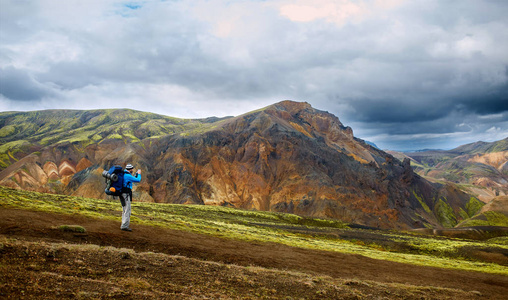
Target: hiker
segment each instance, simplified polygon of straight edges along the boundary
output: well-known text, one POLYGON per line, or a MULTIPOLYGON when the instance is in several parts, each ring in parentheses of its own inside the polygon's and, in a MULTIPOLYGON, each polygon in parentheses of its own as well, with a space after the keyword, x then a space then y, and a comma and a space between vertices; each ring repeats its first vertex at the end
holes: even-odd
POLYGON ((135 167, 131 164, 127 164, 124 172, 123 181, 123 187, 122 192, 120 196, 120 200, 123 208, 121 230, 126 231, 131 231, 133 230, 129 227, 130 223, 131 210, 132 194, 132 183, 140 182, 141 178, 141 170, 138 170, 133 177, 132 171, 133 172, 135 167))

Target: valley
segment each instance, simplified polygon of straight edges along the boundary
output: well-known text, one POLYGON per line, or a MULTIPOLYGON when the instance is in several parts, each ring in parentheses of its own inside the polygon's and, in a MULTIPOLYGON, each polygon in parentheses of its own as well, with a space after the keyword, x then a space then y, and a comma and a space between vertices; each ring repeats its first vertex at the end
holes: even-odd
POLYGON ((508 194, 508 137, 502 140, 490 143, 482 142, 478 142, 461 146, 451 150, 432 150, 416 152, 409 152, 405 153, 393 151, 387 151, 399 159, 410 159, 413 167, 418 174, 430 180, 438 182, 448 182, 456 184, 465 190, 474 195, 480 200, 487 203, 495 197, 500 196, 504 196, 508 194))

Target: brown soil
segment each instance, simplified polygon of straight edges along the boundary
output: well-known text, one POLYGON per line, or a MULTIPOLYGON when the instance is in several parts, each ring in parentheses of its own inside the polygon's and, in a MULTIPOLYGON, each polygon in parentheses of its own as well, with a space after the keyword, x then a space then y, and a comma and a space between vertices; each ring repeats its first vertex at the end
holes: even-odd
POLYGON ((7 238, 7 242, 0 244, 0 298, 32 298, 37 295, 47 298, 76 297, 75 290, 84 289, 81 295, 86 298, 126 297, 131 298, 218 298, 278 298, 285 296, 311 298, 359 298, 363 297, 413 299, 444 298, 459 299, 463 298, 505 299, 508 294, 508 276, 418 266, 371 259, 362 256, 296 248, 277 244, 237 241, 179 231, 133 224, 134 232, 124 232, 119 229, 120 222, 90 218, 77 215, 65 215, 0 208, 0 234, 7 238), (120 258, 125 274, 139 279, 127 285, 131 294, 113 288, 107 293, 101 289, 105 282, 97 279, 101 276, 123 276, 118 271, 118 257, 106 251, 94 256, 89 252, 73 255, 71 251, 58 251, 51 253, 47 249, 56 249, 53 243, 86 244, 115 247, 123 251, 120 258), (146 263, 147 252, 163 257, 158 260, 170 260, 169 266, 153 267, 153 263, 146 263), (65 232, 55 228, 61 225, 80 225, 87 229, 86 233, 65 232), (53 287, 56 281, 68 288, 59 290, 53 287), (301 279, 302 273, 313 278, 310 283, 301 279), (242 266, 256 267, 256 271, 247 272, 242 266), (86 268, 75 268, 81 262, 86 261, 86 268), (13 267, 15 271, 5 272, 5 266, 13 267), (233 277, 231 269, 242 268, 233 277), (175 287, 170 291, 161 292, 169 286, 175 287), (165 282, 165 288, 157 288, 161 282, 165 282), (243 271, 240 282, 235 277, 243 271), (69 280, 77 277, 87 280, 69 280), (414 287, 414 291, 407 291, 410 286, 414 287), (8 243, 14 237, 17 242, 8 243), (285 276, 297 276, 290 280, 285 276), (33 285, 34 275, 38 282, 33 285), (181 272, 186 272, 188 277, 184 277, 181 272), (24 255, 28 258, 20 259, 24 255))

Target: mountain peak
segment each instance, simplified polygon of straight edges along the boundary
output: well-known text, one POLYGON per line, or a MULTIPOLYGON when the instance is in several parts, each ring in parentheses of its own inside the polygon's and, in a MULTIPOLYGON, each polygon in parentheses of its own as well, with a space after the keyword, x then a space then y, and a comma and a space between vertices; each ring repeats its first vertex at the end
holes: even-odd
POLYGON ((309 103, 305 102, 298 102, 290 100, 285 100, 270 106, 278 110, 281 110, 286 111, 292 114, 294 114, 307 109, 312 109, 312 107, 309 103))

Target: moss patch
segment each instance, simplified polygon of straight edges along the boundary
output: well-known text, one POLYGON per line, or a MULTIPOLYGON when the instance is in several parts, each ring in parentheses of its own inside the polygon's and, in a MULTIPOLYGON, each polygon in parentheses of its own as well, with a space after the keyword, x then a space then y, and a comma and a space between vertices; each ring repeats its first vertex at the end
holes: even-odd
POLYGON ((451 228, 457 225, 457 218, 454 213, 453 209, 446 202, 441 199, 440 198, 435 206, 434 211, 434 212, 438 220, 442 226, 449 228, 451 228))
POLYGON ((474 215, 478 213, 485 204, 480 201, 477 198, 473 197, 472 196, 466 205, 467 213, 469 217, 473 217, 474 215))
POLYGON ((508 216, 502 213, 494 211, 487 211, 461 223, 460 225, 461 227, 482 226, 501 226, 508 227, 508 216))
POLYGON ((12 125, 8 125, 1 128, 0 129, 0 138, 6 137, 11 135, 15 134, 16 130, 16 127, 12 125))
POLYGON ((427 204, 424 202, 423 198, 418 196, 414 190, 413 193, 414 197, 418 200, 420 204, 424 209, 427 213, 431 213, 431 211, 427 204))
POLYGON ((59 225, 57 229, 61 231, 70 232, 82 233, 86 233, 86 229, 84 227, 77 225, 59 225))

